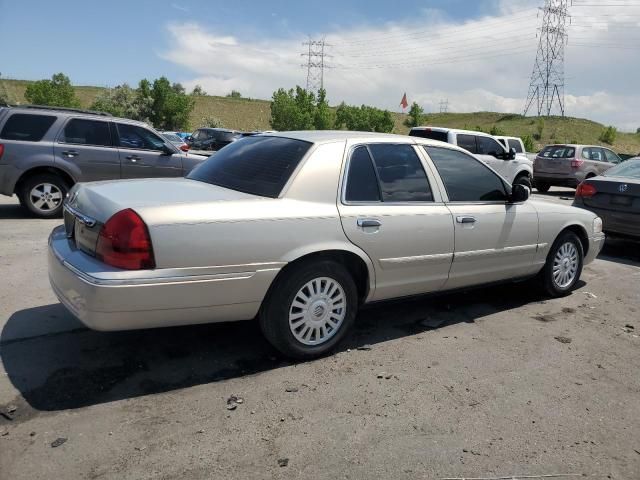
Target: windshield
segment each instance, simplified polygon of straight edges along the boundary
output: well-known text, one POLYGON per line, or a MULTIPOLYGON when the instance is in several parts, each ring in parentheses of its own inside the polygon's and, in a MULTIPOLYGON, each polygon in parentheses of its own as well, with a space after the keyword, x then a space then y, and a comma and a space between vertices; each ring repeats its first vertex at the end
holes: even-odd
POLYGON ((200 166, 189 174, 187 178, 247 193, 274 198, 278 197, 291 175, 311 146, 309 142, 279 137, 270 137, 255 136, 243 138, 225 147, 210 157, 200 166))
POLYGON ((627 177, 636 179, 640 179, 640 158, 635 158, 623 162, 616 166, 606 171, 603 175, 611 177, 613 176, 622 177, 627 177))

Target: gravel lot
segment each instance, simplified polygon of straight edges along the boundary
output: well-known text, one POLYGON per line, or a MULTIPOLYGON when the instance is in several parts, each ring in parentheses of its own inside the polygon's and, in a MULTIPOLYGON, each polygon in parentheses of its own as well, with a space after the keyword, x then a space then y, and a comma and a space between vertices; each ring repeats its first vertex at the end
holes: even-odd
MULTIPOLYGON (((289 363, 276 356, 252 322, 118 333, 89 332, 59 305, 49 288, 46 267, 46 239, 52 227, 60 222, 25 219, 15 199, 1 198, 0 207, 0 479, 210 479, 214 478, 401 479, 567 474, 584 474, 591 478, 640 479, 640 253, 639 244, 609 240, 600 258, 586 268, 579 288, 566 299, 542 299, 528 283, 500 286, 466 293, 377 305, 361 312, 354 332, 336 355, 306 363, 289 363), (232 394, 243 399, 232 411, 226 407, 232 394)), ((570 203, 571 190, 553 189, 545 198, 570 203)))

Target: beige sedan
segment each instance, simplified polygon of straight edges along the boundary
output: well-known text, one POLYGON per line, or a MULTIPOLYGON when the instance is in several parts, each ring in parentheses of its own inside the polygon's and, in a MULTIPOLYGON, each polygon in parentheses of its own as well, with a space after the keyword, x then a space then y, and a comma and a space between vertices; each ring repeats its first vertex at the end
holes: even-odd
POLYGON ((267 339, 285 355, 306 359, 328 352, 345 336, 361 304, 402 297, 533 277, 548 295, 559 296, 569 293, 580 277, 582 266, 595 258, 604 243, 601 220, 591 212, 554 203, 528 200, 529 189, 518 184, 512 188, 502 177, 459 147, 414 137, 348 132, 288 132, 243 138, 219 151, 184 179, 154 179, 77 184, 65 204, 64 225, 53 230, 49 242, 49 272, 51 284, 60 301, 88 327, 99 330, 121 330, 252 319, 257 318, 267 339))

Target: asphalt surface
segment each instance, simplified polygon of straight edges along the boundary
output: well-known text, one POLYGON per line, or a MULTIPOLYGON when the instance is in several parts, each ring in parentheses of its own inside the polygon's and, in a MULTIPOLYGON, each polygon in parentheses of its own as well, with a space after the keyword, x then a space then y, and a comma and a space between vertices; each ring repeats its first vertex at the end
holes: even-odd
MULTIPOLYGON (((421 479, 573 474, 591 478, 640 479, 640 288, 640 249, 637 243, 609 240, 601 256, 585 269, 577 291, 563 299, 551 300, 541 297, 530 283, 506 285, 462 293, 375 305, 360 312, 354 331, 334 356, 306 363, 285 362, 269 347, 253 322, 116 333, 89 332, 60 306, 49 288, 46 267, 46 237, 59 220, 44 221, 26 218, 13 198, 0 198, 0 479, 207 479, 218 478, 421 479), (241 397, 233 410, 227 409, 230 396, 241 397)), ((543 198, 570 204, 571 190, 553 189, 543 198)))

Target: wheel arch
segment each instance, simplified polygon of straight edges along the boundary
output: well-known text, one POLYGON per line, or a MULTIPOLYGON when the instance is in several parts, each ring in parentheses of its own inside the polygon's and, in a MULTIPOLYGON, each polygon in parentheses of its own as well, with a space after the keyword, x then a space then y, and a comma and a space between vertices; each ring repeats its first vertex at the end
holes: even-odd
POLYGON ((14 193, 19 194, 24 181, 34 175, 46 173, 60 176, 68 185, 70 189, 76 182, 73 176, 65 170, 54 166, 43 166, 45 165, 33 167, 23 173, 18 179, 14 187, 14 193))
POLYGON ((561 230, 556 238, 558 238, 563 232, 570 231, 574 233, 579 239, 581 243, 583 250, 583 255, 586 257, 589 250, 589 238, 587 233, 585 229, 582 225, 576 224, 571 224, 566 226, 561 230))

